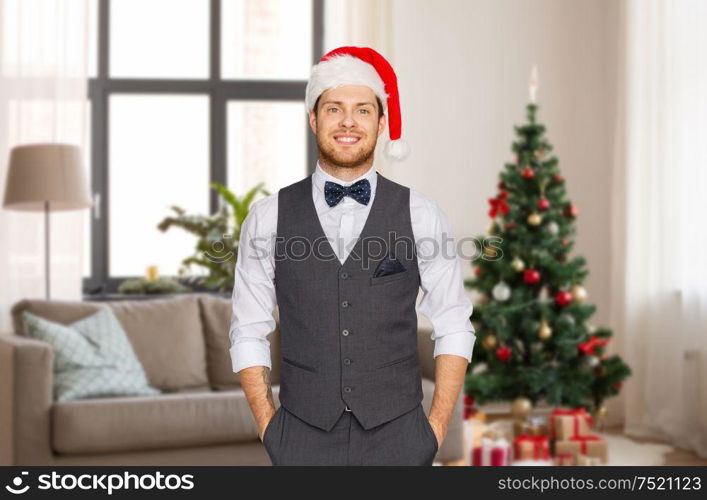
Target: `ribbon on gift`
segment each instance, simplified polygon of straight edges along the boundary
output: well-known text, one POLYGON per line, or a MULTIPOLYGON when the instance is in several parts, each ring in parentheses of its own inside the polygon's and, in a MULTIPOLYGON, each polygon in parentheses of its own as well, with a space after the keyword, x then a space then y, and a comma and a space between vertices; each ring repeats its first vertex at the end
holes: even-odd
POLYGON ((521 455, 520 448, 521 443, 528 442, 532 444, 533 448, 533 460, 547 460, 549 457, 549 447, 548 436, 544 435, 535 435, 521 434, 514 439, 515 449, 515 456, 518 457, 521 455))
POLYGON ((574 421, 574 436, 579 435, 579 418, 585 418, 590 428, 593 424, 592 416, 587 413, 583 407, 573 409, 562 409, 558 408, 553 410, 550 420, 551 435, 554 440, 556 437, 555 416, 572 416, 574 421))
POLYGON ((572 441, 580 441, 580 453, 587 455, 587 441, 601 441, 601 437, 597 435, 590 435, 588 436, 573 436, 569 439, 572 441))
POLYGON ((492 439, 488 437, 483 437, 481 441, 481 446, 474 448, 472 456, 472 465, 479 466, 504 466, 510 464, 510 446, 507 440, 502 437, 496 439, 492 439))

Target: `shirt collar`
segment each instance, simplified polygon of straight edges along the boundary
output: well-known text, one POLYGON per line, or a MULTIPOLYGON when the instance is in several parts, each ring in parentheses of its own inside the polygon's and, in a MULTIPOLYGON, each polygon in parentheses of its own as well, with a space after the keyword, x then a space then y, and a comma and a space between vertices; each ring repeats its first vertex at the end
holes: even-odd
POLYGON ((337 183, 343 186, 347 186, 365 178, 369 180, 371 188, 371 197, 375 192, 377 180, 377 175, 375 165, 374 163, 367 172, 355 179, 350 181, 343 181, 340 179, 331 175, 322 169, 318 161, 313 175, 313 184, 319 191, 323 193, 325 182, 329 181, 337 183))

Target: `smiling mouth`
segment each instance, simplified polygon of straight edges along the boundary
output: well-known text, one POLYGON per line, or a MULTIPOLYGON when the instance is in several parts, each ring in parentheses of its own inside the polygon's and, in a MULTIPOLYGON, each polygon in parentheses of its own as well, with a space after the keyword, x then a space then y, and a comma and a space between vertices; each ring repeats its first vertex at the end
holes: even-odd
POLYGON ((335 136, 334 139, 337 144, 348 145, 352 145, 357 143, 360 141, 360 137, 352 136, 335 136))

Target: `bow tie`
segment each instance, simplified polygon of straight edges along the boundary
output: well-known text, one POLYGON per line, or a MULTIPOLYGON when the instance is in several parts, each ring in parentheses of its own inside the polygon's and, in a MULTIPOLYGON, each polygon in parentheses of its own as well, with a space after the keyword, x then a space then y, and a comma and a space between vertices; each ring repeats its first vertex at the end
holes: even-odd
POLYGON ((332 207, 336 205, 342 200, 344 196, 349 196, 361 204, 367 205, 370 199, 371 192, 369 179, 362 179, 349 186, 343 186, 337 183, 329 181, 325 181, 324 192, 326 201, 329 206, 332 207))

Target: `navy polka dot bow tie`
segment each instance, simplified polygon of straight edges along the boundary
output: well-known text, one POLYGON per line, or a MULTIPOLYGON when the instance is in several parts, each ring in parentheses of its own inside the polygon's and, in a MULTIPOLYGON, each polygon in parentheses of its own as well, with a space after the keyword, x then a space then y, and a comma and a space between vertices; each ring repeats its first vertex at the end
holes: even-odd
POLYGON ((342 200, 344 196, 349 196, 361 204, 367 205, 370 199, 371 192, 369 179, 362 179, 349 186, 343 186, 337 183, 329 181, 325 181, 324 192, 326 201, 329 206, 332 207, 336 205, 342 200))

